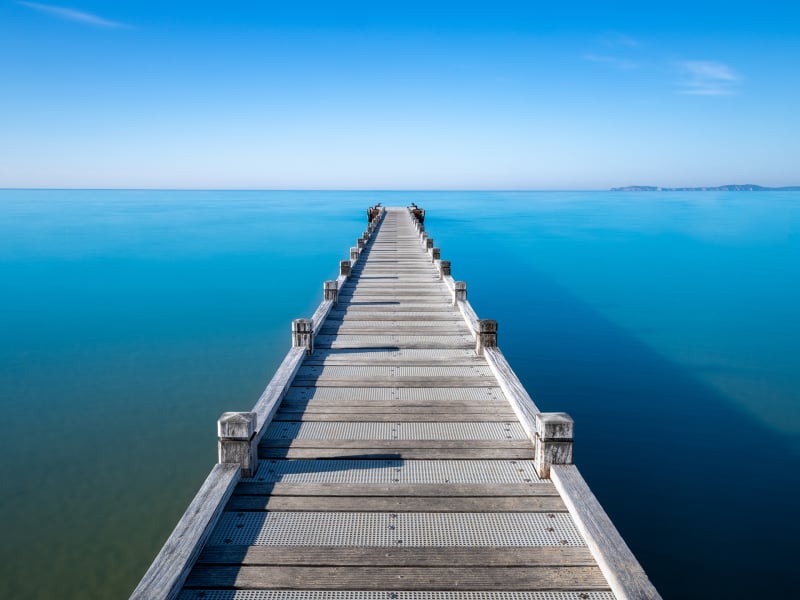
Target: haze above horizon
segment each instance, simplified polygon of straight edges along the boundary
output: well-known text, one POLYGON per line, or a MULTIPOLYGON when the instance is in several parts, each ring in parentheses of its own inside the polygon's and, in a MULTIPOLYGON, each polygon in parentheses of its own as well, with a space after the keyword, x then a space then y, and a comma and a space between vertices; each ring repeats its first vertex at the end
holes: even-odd
POLYGON ((677 1, 657 6, 632 2, 547 4, 497 1, 493 3, 305 3, 298 6, 243 2, 154 2, 147 0, 36 2, 5 0, 0 7, 0 187, 216 188, 237 189, 607 189, 639 182, 665 187, 705 187, 748 181, 771 187, 797 185, 796 157, 800 155, 800 117, 795 105, 800 93, 798 20, 800 7, 787 2, 677 1))

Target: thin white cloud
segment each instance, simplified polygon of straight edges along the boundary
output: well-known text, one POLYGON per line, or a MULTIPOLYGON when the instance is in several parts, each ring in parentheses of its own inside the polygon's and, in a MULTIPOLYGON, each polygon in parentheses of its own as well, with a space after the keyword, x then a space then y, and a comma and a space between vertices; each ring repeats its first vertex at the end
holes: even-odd
POLYGON ((635 69, 639 67, 639 63, 629 59, 605 55, 591 54, 587 54, 582 57, 588 61, 606 64, 615 68, 624 70, 635 69))
POLYGON ((742 78, 730 67, 720 62, 712 61, 691 60, 678 63, 678 67, 685 77, 681 83, 681 93, 693 95, 704 95, 713 96, 734 94, 742 78))
POLYGON ((129 27, 122 23, 112 21, 90 13, 74 9, 39 3, 18 0, 18 4, 22 5, 40 12, 45 13, 64 20, 81 23, 97 27, 110 28, 124 28, 129 27))
POLYGON ((639 41, 629 35, 622 33, 615 32, 604 35, 600 40, 603 45, 611 47, 619 47, 636 48, 640 46, 639 41))

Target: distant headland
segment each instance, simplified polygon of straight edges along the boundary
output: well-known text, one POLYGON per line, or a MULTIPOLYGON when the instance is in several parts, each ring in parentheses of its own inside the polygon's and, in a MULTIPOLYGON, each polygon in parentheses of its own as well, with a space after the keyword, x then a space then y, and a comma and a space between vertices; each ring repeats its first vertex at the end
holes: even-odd
POLYGON ((639 186, 631 186, 612 188, 611 191, 632 192, 652 192, 664 191, 668 192, 715 191, 800 191, 800 186, 772 187, 768 187, 752 184, 735 184, 710 187, 677 187, 639 186))

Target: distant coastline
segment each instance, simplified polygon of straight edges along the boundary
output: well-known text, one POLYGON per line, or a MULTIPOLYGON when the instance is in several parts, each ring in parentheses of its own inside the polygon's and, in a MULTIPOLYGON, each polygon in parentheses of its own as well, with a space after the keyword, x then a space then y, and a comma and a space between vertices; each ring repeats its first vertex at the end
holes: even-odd
POLYGON ((768 187, 752 184, 735 184, 711 187, 678 187, 640 186, 631 186, 611 188, 611 191, 618 192, 654 192, 663 191, 670 192, 675 191, 680 192, 703 191, 800 191, 800 186, 772 187, 768 187))

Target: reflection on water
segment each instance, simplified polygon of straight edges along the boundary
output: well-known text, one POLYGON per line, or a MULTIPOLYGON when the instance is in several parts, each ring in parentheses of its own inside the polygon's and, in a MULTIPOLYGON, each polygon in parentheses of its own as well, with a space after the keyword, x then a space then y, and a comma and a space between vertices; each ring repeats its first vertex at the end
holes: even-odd
POLYGON ((736 597, 789 594, 793 539, 800 533, 793 517, 800 452, 800 317, 800 193, 441 193, 0 191, 0 405, 6 425, 2 461, 0 597, 123 597, 132 589, 215 460, 215 420, 223 410, 249 410, 288 348, 290 319, 311 314, 321 296, 322 281, 331 277, 366 224, 363 208, 376 202, 405 205, 413 201, 427 209, 426 225, 457 277, 469 282, 470 299, 480 316, 500 320, 500 345, 542 409, 570 411, 576 419, 576 460, 595 491, 665 597, 736 597))

